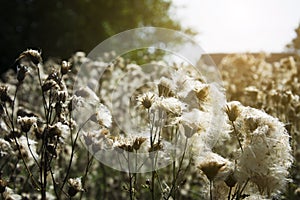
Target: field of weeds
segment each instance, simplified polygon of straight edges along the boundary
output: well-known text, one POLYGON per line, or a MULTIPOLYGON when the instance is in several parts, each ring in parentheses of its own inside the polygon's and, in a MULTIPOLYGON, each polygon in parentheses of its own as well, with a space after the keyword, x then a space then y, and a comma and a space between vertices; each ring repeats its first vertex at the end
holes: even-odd
POLYGON ((33 50, 26 50, 16 59, 16 70, 10 70, 3 74, 0 89, 0 171, 0 191, 2 199, 175 199, 300 199, 300 56, 287 56, 273 62, 268 62, 266 55, 236 54, 225 56, 218 66, 222 79, 219 83, 209 82, 196 71, 192 66, 175 64, 171 65, 160 61, 152 61, 150 71, 131 60, 119 57, 110 62, 113 52, 104 55, 96 60, 92 60, 81 52, 77 52, 68 61, 43 60, 40 52, 33 50), (78 74, 85 75, 78 78, 78 74))

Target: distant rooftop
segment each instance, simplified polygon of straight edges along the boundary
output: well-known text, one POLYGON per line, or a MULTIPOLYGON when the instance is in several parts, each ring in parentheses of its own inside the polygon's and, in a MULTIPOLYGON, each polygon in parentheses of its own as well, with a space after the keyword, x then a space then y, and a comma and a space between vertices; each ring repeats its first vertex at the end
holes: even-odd
MULTIPOLYGON (((293 53, 267 53, 266 56, 266 61, 271 63, 274 62, 278 61, 283 58, 286 57, 291 56, 295 56, 295 54, 293 53)), ((218 67, 224 57, 230 55, 241 54, 239 53, 211 53, 213 54, 208 54, 213 60, 218 67)), ((252 55, 256 57, 257 57, 262 54, 260 53, 245 53, 248 54, 252 55)))

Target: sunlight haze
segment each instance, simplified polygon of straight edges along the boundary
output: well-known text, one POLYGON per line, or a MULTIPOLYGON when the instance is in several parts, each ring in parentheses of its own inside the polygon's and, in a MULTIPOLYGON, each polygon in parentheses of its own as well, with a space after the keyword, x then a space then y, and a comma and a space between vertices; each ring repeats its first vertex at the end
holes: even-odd
POLYGON ((208 1, 200 0, 173 0, 175 8, 176 18, 181 22, 184 27, 190 26, 200 33, 196 37, 196 39, 206 52, 243 52, 247 51, 252 52, 264 51, 269 52, 283 52, 286 44, 290 42, 295 35, 294 30, 300 22, 300 1, 296 0, 263 0, 212 0, 208 1))

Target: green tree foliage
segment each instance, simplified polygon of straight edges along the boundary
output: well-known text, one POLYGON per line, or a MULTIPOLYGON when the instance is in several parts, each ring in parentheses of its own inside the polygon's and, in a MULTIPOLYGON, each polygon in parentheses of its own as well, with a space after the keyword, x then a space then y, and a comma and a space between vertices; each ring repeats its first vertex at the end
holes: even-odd
POLYGON ((43 57, 56 56, 66 58, 76 51, 80 50, 88 52, 99 43, 110 36, 129 29, 145 26, 154 26, 182 30, 180 24, 169 16, 171 7, 171 0, 123 0, 119 1, 107 0, 53 0, 49 1, 43 0, 2 0, 0 8, 1 15, 0 22, 0 39, 1 50, 0 57, 1 71, 12 65, 16 55, 25 49, 30 48, 39 48, 43 50, 43 57))

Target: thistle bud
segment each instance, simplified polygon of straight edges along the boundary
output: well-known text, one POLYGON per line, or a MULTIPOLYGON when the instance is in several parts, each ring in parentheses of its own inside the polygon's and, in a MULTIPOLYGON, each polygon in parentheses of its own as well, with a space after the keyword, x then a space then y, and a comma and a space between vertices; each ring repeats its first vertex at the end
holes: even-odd
POLYGON ((199 169, 203 171, 203 172, 207 177, 211 182, 216 176, 220 170, 221 168, 225 166, 225 163, 220 163, 213 161, 209 161, 211 162, 205 162, 198 166, 199 169))
POLYGON ((239 108, 240 104, 241 103, 237 102, 233 101, 234 102, 231 102, 226 106, 225 111, 228 116, 229 120, 232 122, 234 122, 236 120, 240 113, 241 112, 239 108))
POLYGON ((233 172, 231 172, 227 177, 224 182, 225 182, 228 187, 234 187, 237 182, 237 179, 235 177, 233 172))
POLYGON ((64 61, 63 61, 61 65, 61 73, 62 75, 67 74, 70 70, 70 66, 71 66, 70 62, 64 61))
POLYGON ((8 94, 8 87, 4 85, 3 85, 1 86, 0 87, 0 100, 3 102, 10 102, 8 103, 12 102, 12 100, 8 94))
POLYGON ((197 98, 200 102, 204 102, 208 97, 209 93, 209 85, 205 85, 201 88, 195 88, 194 91, 197 98))
POLYGON ((74 197, 78 192, 84 191, 84 188, 83 190, 82 185, 81 178, 77 178, 75 179, 71 178, 68 180, 69 186, 68 193, 70 197, 74 197))
POLYGON ((47 82, 46 80, 42 86, 43 93, 44 92, 45 92, 51 89, 52 87, 57 86, 57 83, 53 80, 47 80, 47 82))
POLYGON ((35 117, 30 117, 24 116, 26 117, 21 117, 19 116, 17 120, 17 121, 21 126, 21 130, 26 133, 29 131, 33 124, 35 124, 37 122, 37 118, 35 117))
POLYGON ((54 144, 48 144, 46 147, 47 151, 51 154, 56 157, 57 156, 56 149, 54 144))
POLYGON ((17 79, 20 83, 21 82, 24 80, 27 73, 29 71, 27 66, 22 66, 18 65, 17 70, 17 79))
POLYGON ((1 179, 0 180, 0 193, 1 195, 4 191, 5 193, 6 185, 7 187, 7 182, 5 180, 1 179))
POLYGON ((150 179, 146 179, 146 185, 150 185, 151 182, 150 179))
POLYGON ((21 53, 19 57, 17 58, 15 62, 18 64, 24 64, 22 65, 28 64, 29 66, 32 65, 37 66, 40 62, 41 64, 42 60, 41 53, 39 51, 30 49, 28 50, 27 50, 21 53))
POLYGON ((134 148, 137 152, 138 148, 139 150, 141 146, 146 140, 146 138, 145 138, 139 137, 141 138, 136 138, 133 144, 133 150, 134 148))

